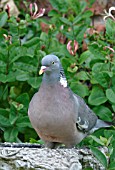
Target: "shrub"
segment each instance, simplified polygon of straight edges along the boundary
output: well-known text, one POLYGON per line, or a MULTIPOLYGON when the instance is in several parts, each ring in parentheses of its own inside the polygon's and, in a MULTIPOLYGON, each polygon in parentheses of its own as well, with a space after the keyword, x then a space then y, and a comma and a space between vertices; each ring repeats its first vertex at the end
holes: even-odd
MULTIPOLYGON (((40 68, 40 62, 43 56, 50 53, 57 55, 61 60, 69 85, 73 91, 82 97, 100 118, 106 121, 112 122, 114 118, 115 108, 115 23, 110 17, 105 20, 106 29, 105 33, 94 32, 91 36, 87 30, 91 28, 90 24, 91 22, 92 11, 85 10, 87 3, 83 1, 65 0, 63 3, 59 0, 54 1, 50 0, 53 8, 48 14, 49 19, 45 19, 44 17, 36 19, 27 13, 23 18, 8 17, 7 12, 3 11, 0 14, 0 117, 1 141, 18 142, 27 142, 31 138, 37 139, 37 135, 31 126, 30 122, 27 115, 28 105, 31 98, 38 89, 41 82, 41 77, 37 75, 40 68), (83 51, 83 42, 86 42, 87 50, 83 51), (67 50, 67 45, 69 41, 70 43, 70 51, 67 50), (73 43, 76 41, 79 47, 75 47, 73 43), (71 50, 75 50, 73 55, 70 54, 71 50)), ((115 140, 115 132, 113 128, 109 130, 101 130, 94 134, 98 137, 89 137, 82 142, 82 144, 95 145, 99 144, 108 146, 108 151, 111 162, 115 161, 114 156, 115 140), (109 140, 108 145, 104 144, 109 140), (103 136, 100 140, 99 136, 103 136)), ((92 150, 96 156, 99 151, 92 147, 92 150)), ((107 167, 107 163, 104 156, 101 156, 105 163, 101 162, 107 167)))

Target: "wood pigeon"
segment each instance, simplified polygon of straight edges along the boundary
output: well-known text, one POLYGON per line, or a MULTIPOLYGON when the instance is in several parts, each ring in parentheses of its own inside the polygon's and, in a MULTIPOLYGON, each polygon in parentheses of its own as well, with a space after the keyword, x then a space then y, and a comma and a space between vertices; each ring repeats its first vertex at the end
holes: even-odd
POLYGON ((81 97, 73 93, 69 87, 68 86, 66 78, 60 61, 58 57, 52 54, 50 54, 45 56, 42 60, 42 64, 40 72, 40 74, 44 73, 41 85, 38 92, 34 95, 29 105, 28 114, 32 125, 41 139, 45 142, 45 146, 49 148, 56 148, 60 143, 65 145, 68 148, 72 148, 76 144, 77 144, 90 133, 93 132, 99 128, 108 126, 108 124, 97 118, 97 117, 93 111, 89 108, 81 97))

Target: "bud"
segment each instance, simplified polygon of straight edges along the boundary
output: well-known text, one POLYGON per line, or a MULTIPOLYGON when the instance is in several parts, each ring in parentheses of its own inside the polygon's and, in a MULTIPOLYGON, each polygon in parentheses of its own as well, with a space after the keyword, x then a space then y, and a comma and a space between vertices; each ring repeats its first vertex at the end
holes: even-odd
POLYGON ((78 43, 75 39, 74 42, 73 46, 71 45, 72 41, 70 40, 67 45, 67 49, 71 55, 75 56, 76 54, 77 49, 78 51, 78 43))
POLYGON ((12 44, 11 39, 13 38, 9 35, 3 34, 4 39, 10 43, 8 44, 12 44))

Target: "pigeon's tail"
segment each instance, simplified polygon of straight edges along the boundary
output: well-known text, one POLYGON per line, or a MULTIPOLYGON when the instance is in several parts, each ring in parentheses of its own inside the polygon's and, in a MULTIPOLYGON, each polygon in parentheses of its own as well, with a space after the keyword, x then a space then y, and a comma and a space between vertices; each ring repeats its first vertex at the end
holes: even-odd
POLYGON ((111 124, 113 123, 107 122, 102 121, 104 120, 97 119, 97 121, 95 125, 90 131, 90 133, 92 133, 97 130, 101 128, 114 126, 111 124))

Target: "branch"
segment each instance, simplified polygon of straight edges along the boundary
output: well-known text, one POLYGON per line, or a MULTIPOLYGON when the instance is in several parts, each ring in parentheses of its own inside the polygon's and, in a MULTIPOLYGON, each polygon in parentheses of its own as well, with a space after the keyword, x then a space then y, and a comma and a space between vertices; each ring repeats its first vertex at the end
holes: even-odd
POLYGON ((4 144, 0 144, 0 169, 14 169, 16 170, 21 168, 28 169, 39 169, 52 170, 81 170, 87 167, 92 167, 93 169, 94 170, 101 169, 99 170, 104 170, 104 168, 99 162, 93 155, 90 150, 86 148, 78 149, 54 149, 40 148, 40 145, 34 144, 13 144, 8 143, 4 144))

